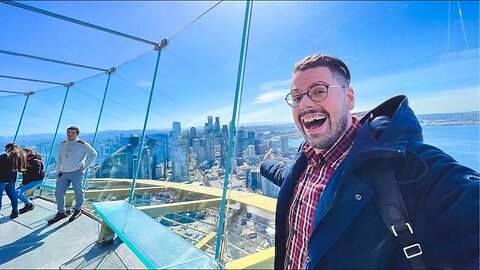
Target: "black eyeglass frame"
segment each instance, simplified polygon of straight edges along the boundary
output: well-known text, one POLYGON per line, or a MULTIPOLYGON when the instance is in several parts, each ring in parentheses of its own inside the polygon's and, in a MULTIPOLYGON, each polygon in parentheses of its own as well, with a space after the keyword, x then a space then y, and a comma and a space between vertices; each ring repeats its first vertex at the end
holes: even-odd
POLYGON ((334 85, 330 85, 322 83, 320 84, 318 84, 313 87, 312 87, 305 93, 297 93, 302 96, 301 97, 300 102, 299 100, 298 105, 294 106, 293 103, 292 96, 292 92, 288 93, 284 98, 286 102, 290 107, 295 108, 299 106, 301 101, 304 97, 304 96, 308 96, 308 98, 315 102, 320 102, 324 100, 328 97, 329 89, 330 88, 334 87, 335 88, 345 88, 349 86, 334 85), (321 85, 325 87, 326 89, 326 93, 324 97, 320 100, 316 100, 311 97, 310 95, 310 91, 316 87, 321 85), (290 103, 289 101, 290 99, 290 103))

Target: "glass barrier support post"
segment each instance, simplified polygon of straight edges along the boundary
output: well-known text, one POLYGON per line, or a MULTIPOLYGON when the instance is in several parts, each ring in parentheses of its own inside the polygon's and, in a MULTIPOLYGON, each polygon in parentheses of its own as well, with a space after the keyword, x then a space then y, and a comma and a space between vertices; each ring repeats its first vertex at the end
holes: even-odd
POLYGON ((253 4, 253 0, 247 0, 246 5, 241 47, 238 69, 234 102, 232 117, 230 124, 229 144, 227 156, 224 181, 220 214, 215 251, 215 259, 219 262, 224 228, 226 206, 227 192, 230 172, 231 161, 233 154, 233 145, 235 125, 237 118, 237 113, 239 109, 243 87, 245 68, 247 57, 248 44, 252 9, 253 4))
MULTIPOLYGON (((111 75, 115 70, 115 68, 113 67, 111 68, 105 72, 108 76, 102 101, 97 121, 93 140, 92 141, 92 149, 93 147, 94 149, 100 122, 106 98, 107 93, 109 86, 111 75)), ((86 185, 89 168, 86 168, 82 185, 84 189, 86 185)))
POLYGON ((155 46, 155 50, 159 50, 158 51, 155 68, 149 97, 144 124, 141 137, 139 151, 137 157, 138 157, 138 161, 136 165, 133 169, 134 169, 132 183, 130 192, 129 197, 129 203, 133 204, 133 198, 135 187, 136 178, 137 178, 140 167, 143 150, 143 146, 146 130, 152 98, 155 85, 159 62, 161 54, 162 49, 168 45, 168 40, 164 39, 161 43, 155 46))
POLYGON ((55 144, 56 139, 58 132, 59 127, 63 114, 66 102, 69 92, 70 87, 73 86, 73 82, 70 82, 64 85, 67 87, 63 102, 60 114, 58 119, 57 124, 52 142, 51 147, 48 158, 47 157, 47 162, 45 167, 47 168, 44 180, 48 177, 48 167, 50 164, 51 159, 53 151, 55 144))
POLYGON ((16 141, 19 131, 23 118, 30 95, 31 95, 34 93, 31 91, 27 92, 23 95, 26 95, 26 98, 22 111, 19 121, 16 131, 13 141, 13 142, 17 142, 16 141))

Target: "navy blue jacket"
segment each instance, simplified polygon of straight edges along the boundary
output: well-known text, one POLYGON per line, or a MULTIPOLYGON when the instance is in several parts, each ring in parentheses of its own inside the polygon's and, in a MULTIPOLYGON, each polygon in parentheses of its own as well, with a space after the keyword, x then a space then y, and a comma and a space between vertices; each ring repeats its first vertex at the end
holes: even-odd
MULTIPOLYGON (((479 268, 479 173, 461 165, 440 149, 424 144, 421 127, 413 112, 409 107, 406 96, 396 96, 386 101, 367 114, 360 120, 362 126, 351 150, 343 162, 332 176, 317 205, 313 223, 313 228, 309 243, 306 268, 333 268, 348 269, 355 268, 370 269, 374 268, 391 269, 410 268, 410 264, 403 253, 402 246, 385 224, 376 206, 374 190, 371 180, 375 175, 376 168, 386 163, 392 166, 409 215, 416 238, 419 242, 428 268, 479 268), (383 115, 389 116, 391 121, 378 139, 374 137, 368 123, 374 117, 383 115)), ((293 164, 287 167, 274 160, 265 160, 261 167, 262 175, 281 187, 278 197, 276 213, 275 264, 276 269, 284 268, 284 263, 288 224, 287 219, 295 185, 306 166, 307 158, 300 149, 293 164)))

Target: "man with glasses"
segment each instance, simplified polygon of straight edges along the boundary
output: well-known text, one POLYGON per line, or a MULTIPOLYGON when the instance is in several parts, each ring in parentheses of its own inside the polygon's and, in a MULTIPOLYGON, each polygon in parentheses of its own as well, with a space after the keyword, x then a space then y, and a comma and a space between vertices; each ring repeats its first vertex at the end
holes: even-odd
POLYGON ((333 56, 318 54, 307 57, 295 65, 290 92, 285 98, 287 103, 292 109, 292 115, 296 125, 305 138, 292 165, 286 166, 272 159, 271 149, 267 154, 261 167, 262 175, 280 187, 276 209, 275 269, 315 268, 320 269, 383 268, 479 268, 479 173, 457 163, 454 159, 435 147, 424 144, 421 127, 404 96, 396 96, 386 101, 359 119, 350 113, 355 104, 354 90, 350 85, 350 72, 345 63, 333 56), (395 214, 400 212, 387 202, 395 194, 401 194, 409 220, 398 226, 395 214), (398 187, 399 193, 392 192, 386 195, 378 191, 378 186, 388 182, 398 187), (384 213, 392 213, 394 225, 387 227, 384 213), (413 239, 413 234, 417 241, 413 243, 404 243, 403 239, 413 239), (384 212, 378 207, 386 207, 384 212))

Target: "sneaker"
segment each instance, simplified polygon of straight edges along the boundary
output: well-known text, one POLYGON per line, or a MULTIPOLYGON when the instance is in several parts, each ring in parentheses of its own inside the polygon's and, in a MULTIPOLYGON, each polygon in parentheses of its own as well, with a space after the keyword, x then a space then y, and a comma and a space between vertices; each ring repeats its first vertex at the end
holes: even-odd
POLYGON ((18 217, 19 215, 19 213, 17 212, 12 212, 10 216, 11 219, 14 219, 18 217))
POLYGON ((33 203, 29 203, 31 204, 27 204, 21 209, 19 211, 20 214, 23 214, 34 209, 35 207, 33 203))
POLYGON ((71 217, 69 219, 70 222, 75 220, 76 219, 81 216, 81 210, 75 210, 71 217))
POLYGON ((57 213, 52 219, 48 220, 48 224, 52 224, 57 222, 61 220, 62 219, 67 217, 67 214, 64 212, 57 212, 57 213))

